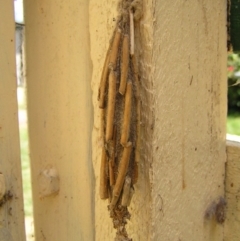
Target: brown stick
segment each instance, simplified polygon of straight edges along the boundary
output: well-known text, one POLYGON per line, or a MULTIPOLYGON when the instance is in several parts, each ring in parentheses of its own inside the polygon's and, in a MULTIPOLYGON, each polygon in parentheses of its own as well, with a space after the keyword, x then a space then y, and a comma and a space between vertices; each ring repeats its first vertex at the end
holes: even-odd
POLYGON ((109 60, 110 56, 109 51, 108 51, 106 56, 104 65, 101 78, 99 90, 99 94, 98 98, 99 102, 99 108, 104 108, 104 102, 106 89, 107 83, 108 72, 109 68, 108 70, 109 60))
POLYGON ((133 143, 129 142, 127 147, 124 147, 124 148, 121 160, 119 166, 118 174, 117 179, 115 185, 113 189, 113 195, 111 203, 111 208, 114 208, 119 198, 122 189, 126 174, 128 169, 130 156, 132 148, 132 144, 133 143))
POLYGON ((113 128, 114 118, 115 108, 116 90, 116 76, 114 72, 115 71, 110 71, 109 78, 109 82, 108 99, 107 117, 106 126, 106 141, 108 141, 112 139, 113 133, 113 128))
POLYGON ((138 163, 140 159, 140 138, 141 120, 141 110, 140 93, 140 88, 139 84, 138 71, 136 59, 135 55, 134 55, 131 57, 133 69, 134 75, 135 92, 136 106, 136 121, 137 119, 136 128, 136 136, 135 153, 135 162, 137 162, 138 163))
POLYGON ((134 25, 133 14, 132 10, 129 11, 130 17, 130 55, 134 55, 134 25))
POLYGON ((114 174, 115 159, 116 143, 116 128, 114 128, 113 139, 113 141, 111 143, 111 151, 110 155, 109 168, 109 173, 110 185, 111 187, 114 186, 115 182, 115 172, 114 174))
POLYGON ((105 147, 103 147, 102 150, 102 155, 100 171, 100 198, 103 199, 107 199, 108 197, 108 185, 107 168, 107 157, 105 147))
MULTIPOLYGON (((132 175, 132 181, 133 185, 137 183, 138 177, 138 162, 134 161, 134 163, 132 175)), ((135 153, 136 155, 136 152, 135 153)))
POLYGON ((119 47, 119 45, 121 38, 121 29, 118 29, 115 31, 115 35, 113 41, 110 55, 109 64, 109 68, 113 70, 115 70, 116 66, 117 59, 119 47))
POLYGON ((127 85, 127 88, 125 98, 125 104, 124 108, 123 121, 121 137, 121 145, 125 146, 127 143, 129 137, 129 133, 131 117, 131 113, 132 97, 132 83, 129 82, 127 85))
POLYGON ((125 94, 127 79, 129 64, 129 37, 128 35, 124 35, 122 50, 122 57, 121 74, 121 78, 120 82, 119 93, 123 95, 125 94))
POLYGON ((131 185, 131 178, 127 176, 126 176, 124 184, 122 198, 121 202, 122 206, 126 206, 125 207, 127 206, 129 201, 129 197, 131 185))

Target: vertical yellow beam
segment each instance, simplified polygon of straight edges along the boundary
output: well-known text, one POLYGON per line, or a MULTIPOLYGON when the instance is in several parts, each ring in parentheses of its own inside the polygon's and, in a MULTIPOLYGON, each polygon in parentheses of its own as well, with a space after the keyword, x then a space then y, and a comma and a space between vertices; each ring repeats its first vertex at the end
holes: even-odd
MULTIPOLYGON (((217 223, 214 217, 206 219, 205 214, 211 204, 218 201, 220 196, 224 197, 224 167, 226 159, 225 136, 227 92, 226 81, 226 1, 217 0, 211 1, 191 1, 161 0, 153 1, 143 0, 143 17, 135 25, 135 51, 140 57, 139 62, 141 89, 140 93, 142 114, 141 119, 141 156, 139 166, 139 180, 135 188, 135 193, 130 210, 132 215, 128 227, 130 237, 134 240, 199 240, 216 241, 223 240, 223 225, 217 223)), ((97 101, 97 91, 104 59, 117 15, 116 10, 118 1, 106 1, 90 0, 90 32, 93 67, 93 76, 92 80, 95 123, 96 128, 93 133, 93 159, 96 176, 96 185, 100 185, 98 173, 99 168, 101 147, 98 143, 100 132, 99 110, 97 101)), ((95 219, 97 224, 96 231, 96 240, 112 240, 116 231, 112 229, 112 225, 107 208, 107 202, 97 199, 99 193, 96 193, 95 219)))
POLYGON ((152 106, 154 110, 151 122, 153 128, 152 133, 152 170, 151 180, 152 184, 153 213, 152 236, 154 241, 160 237, 166 235, 165 240, 173 240, 177 238, 181 240, 201 240, 216 241, 223 240, 223 225, 218 224, 214 218, 206 221, 205 213, 211 204, 217 201, 220 196, 224 197, 224 179, 226 156, 226 146, 225 142, 226 134, 227 95, 226 68, 227 53, 226 46, 226 1, 219 0, 209 1, 162 1, 156 1, 155 10, 155 21, 153 27, 153 64, 150 69, 155 73, 149 83, 153 83, 152 106), (162 214, 157 211, 161 206, 162 214))
POLYGON ((226 200, 227 204, 226 209, 226 222, 224 228, 224 233, 225 237, 224 241, 236 241, 240 240, 240 232, 239 234, 240 226, 240 174, 239 176, 240 170, 240 142, 228 141, 227 144, 227 152, 226 175, 226 179, 225 183, 226 187, 226 200))
POLYGON ((0 240, 16 240, 25 241, 24 224, 23 200, 20 156, 20 150, 18 124, 17 90, 15 64, 15 33, 13 1, 1 1, 0 14, 0 74, 1 78, 0 85, 0 240))
POLYGON ((94 188, 92 181, 91 145, 92 121, 91 85, 90 86, 91 70, 88 21, 88 0, 76 0, 64 1, 52 0, 48 1, 36 0, 25 0, 26 29, 27 90, 31 164, 33 188, 33 196, 36 240, 47 240, 70 241, 84 240, 89 241, 94 240, 93 202, 92 195, 94 188), (59 192, 54 194, 59 188, 59 192))

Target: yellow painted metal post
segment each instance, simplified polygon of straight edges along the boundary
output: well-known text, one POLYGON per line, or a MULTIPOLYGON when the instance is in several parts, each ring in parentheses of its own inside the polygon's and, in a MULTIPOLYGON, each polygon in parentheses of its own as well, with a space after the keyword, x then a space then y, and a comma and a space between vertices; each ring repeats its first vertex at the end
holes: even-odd
POLYGON ((64 241, 69 240, 73 241, 84 240, 89 241, 94 240, 94 220, 93 213, 94 209, 93 194, 94 188, 91 155, 91 136, 93 124, 92 116, 91 89, 91 67, 89 41, 88 10, 88 0, 76 0, 64 1, 52 0, 48 1, 36 0, 25 0, 26 32, 27 91, 31 164, 33 188, 33 196, 36 240, 64 241))
POLYGON ((17 86, 15 64, 15 31, 13 1, 1 1, 0 14, 0 94, 0 241, 12 241, 16 240, 25 241, 24 222, 23 199, 20 157, 20 149, 18 123, 17 91, 17 86))
POLYGON ((225 181, 226 189, 226 203, 227 201, 226 210, 226 220, 224 232, 225 237, 223 241, 236 241, 240 240, 240 232, 239 234, 240 226, 240 142, 228 141, 227 144, 227 152, 226 175, 226 183, 225 181))
MULTIPOLYGON (((224 181, 226 154, 225 136, 227 96, 226 77, 227 42, 226 33, 226 1, 219 0, 209 1, 193 1, 159 0, 155 1, 143 0, 143 7, 142 18, 135 23, 135 50, 139 57, 141 89, 141 156, 139 166, 139 180, 135 187, 135 192, 130 209, 131 219, 127 226, 130 236, 133 240, 144 241, 172 240, 217 241, 223 240, 223 225, 217 222, 214 214, 208 215, 209 207, 224 197, 224 181)), ((99 174, 101 153, 100 124, 100 112, 97 99, 99 82, 109 41, 116 23, 117 15, 116 9, 119 1, 106 1, 90 0, 90 24, 91 56, 93 64, 93 79, 92 77, 95 128, 93 132, 93 158, 97 190, 99 190, 99 174)), ((95 205, 96 240, 113 240, 115 233, 107 208, 107 201, 100 200, 98 191, 96 192, 95 205)))

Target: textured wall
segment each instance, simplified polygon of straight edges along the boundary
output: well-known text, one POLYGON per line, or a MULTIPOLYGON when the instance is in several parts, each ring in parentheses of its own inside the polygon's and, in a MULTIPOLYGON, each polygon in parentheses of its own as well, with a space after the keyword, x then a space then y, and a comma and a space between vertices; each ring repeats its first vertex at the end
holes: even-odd
POLYGON ((15 65, 15 31, 14 16, 13 1, 1 1, 0 14, 0 93, 0 205, 0 241, 6 241, 4 240, 12 241, 16 240, 23 241, 25 240, 24 227, 24 214, 23 207, 22 184, 21 174, 20 151, 18 124, 17 90, 17 85, 15 65), (8 192, 12 195, 11 201, 2 197, 3 195, 8 192))
MULTIPOLYGON (((132 217, 128 227, 129 233, 133 240, 145 240, 219 240, 223 240, 223 227, 212 219, 208 220, 204 218, 205 212, 211 203, 224 195, 224 166, 226 158, 225 151, 226 93, 226 2, 218 0, 210 1, 168 1, 164 0, 154 1, 143 0, 143 17, 136 27, 136 40, 140 62, 142 113, 142 144, 140 170, 140 179, 136 186, 136 191, 131 208, 132 217)), ((94 112, 93 149, 93 160, 96 178, 96 207, 95 211, 96 231, 96 240, 112 239, 114 233, 107 209, 107 202, 99 200, 98 195, 100 155, 101 146, 99 126, 99 111, 97 103, 97 91, 104 59, 115 22, 112 20, 117 17, 116 8, 117 1, 106 1, 102 4, 95 0, 90 0, 90 24, 91 56, 93 63, 93 76, 92 81, 94 112)))

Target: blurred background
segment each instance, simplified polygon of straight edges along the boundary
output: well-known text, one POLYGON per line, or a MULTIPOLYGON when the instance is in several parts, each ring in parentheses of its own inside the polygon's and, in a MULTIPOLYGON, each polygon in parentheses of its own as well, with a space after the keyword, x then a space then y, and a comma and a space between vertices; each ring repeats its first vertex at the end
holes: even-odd
POLYGON ((23 180, 24 200, 25 224, 27 239, 27 241, 34 241, 33 217, 32 196, 31 187, 30 164, 29 156, 28 139, 28 135, 26 107, 26 100, 25 91, 26 83, 25 79, 24 50, 24 21, 23 0, 14 0, 15 18, 15 37, 16 59, 16 80, 18 88, 17 87, 18 102, 18 106, 19 126, 20 134, 21 156, 22 176, 23 180))
POLYGON ((228 74, 228 115, 227 128, 227 132, 230 134, 240 135, 240 55, 238 54, 229 54, 228 57, 228 64, 227 68, 228 74))

